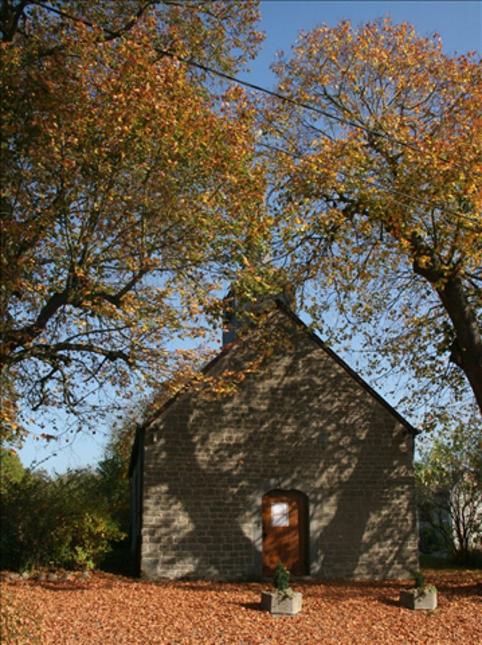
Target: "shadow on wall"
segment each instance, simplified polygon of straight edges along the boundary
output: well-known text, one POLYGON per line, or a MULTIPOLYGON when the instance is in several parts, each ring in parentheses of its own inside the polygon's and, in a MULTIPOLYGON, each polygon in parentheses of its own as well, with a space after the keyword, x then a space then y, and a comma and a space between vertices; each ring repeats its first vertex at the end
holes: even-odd
MULTIPOLYGON (((192 391, 178 397, 147 432, 145 449, 142 571, 149 577, 181 577, 235 579, 256 579, 262 574, 261 495, 272 489, 297 489, 308 495, 310 510, 310 565, 313 576, 377 578, 406 575, 408 568, 417 568, 414 504, 411 471, 411 439, 392 414, 303 332, 283 323, 285 340, 275 346, 259 371, 248 374, 236 393, 216 399, 192 391)), ((267 341, 259 334, 246 346, 236 348, 217 364, 216 369, 241 369, 267 341)))

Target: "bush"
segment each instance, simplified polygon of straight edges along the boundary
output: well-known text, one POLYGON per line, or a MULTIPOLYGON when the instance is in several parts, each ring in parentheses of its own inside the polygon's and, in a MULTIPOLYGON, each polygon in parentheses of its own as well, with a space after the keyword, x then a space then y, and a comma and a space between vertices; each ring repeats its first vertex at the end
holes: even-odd
POLYGON ((105 563, 108 568, 131 574, 134 570, 129 547, 126 539, 130 521, 128 468, 132 431, 131 425, 127 425, 113 433, 102 460, 95 469, 81 469, 50 477, 44 472, 30 472, 24 468, 14 451, 0 448, 0 519, 2 530, 0 534, 0 568, 22 571, 40 567, 93 568, 105 563))
POLYGON ((422 568, 433 569, 448 569, 452 568, 457 569, 482 569, 482 550, 471 550, 462 559, 459 554, 453 554, 442 556, 438 555, 438 556, 422 554, 420 556, 420 565, 422 568))
POLYGON ((123 535, 96 494, 96 475, 89 470, 70 472, 52 479, 42 473, 34 474, 26 471, 21 480, 8 482, 0 492, 2 531, 0 537, 0 567, 15 570, 27 570, 39 567, 93 568, 109 550, 111 541, 122 539, 123 535))
POLYGON ((419 551, 424 554, 430 554, 443 552, 447 549, 445 541, 442 538, 437 530, 431 526, 425 526, 420 528, 419 537, 419 551))
POLYGON ((47 527, 42 517, 42 511, 45 503, 48 498, 48 490, 47 481, 41 476, 34 477, 30 473, 26 473, 19 482, 8 482, 2 487, 1 496, 1 520, 2 530, 0 536, 0 567, 15 570, 22 570, 30 567, 30 560, 43 564, 47 554, 44 552, 45 540, 39 537, 47 535, 49 540, 52 541, 52 522, 47 527))
POLYGON ((112 521, 94 513, 85 513, 68 528, 66 537, 66 541, 69 545, 70 564, 83 569, 91 569, 99 563, 104 555, 111 550, 111 542, 122 538, 123 534, 112 521))
POLYGON ((472 549, 467 552, 463 554, 455 554, 454 559, 453 558, 455 564, 469 568, 482 569, 482 549, 472 549))
POLYGON ((482 533, 482 442, 479 419, 475 417, 466 422, 457 420, 441 429, 440 434, 431 441, 422 452, 420 461, 415 464, 416 488, 418 502, 421 518, 433 529, 432 541, 425 542, 427 535, 422 535, 422 546, 426 552, 437 546, 433 541, 438 539, 440 546, 439 551, 446 551, 451 554, 461 563, 468 561, 471 551, 480 547, 479 537, 482 533))
POLYGON ((290 573, 284 565, 280 562, 277 566, 275 570, 274 577, 274 585, 279 595, 286 598, 290 598, 293 596, 293 592, 289 585, 290 573))

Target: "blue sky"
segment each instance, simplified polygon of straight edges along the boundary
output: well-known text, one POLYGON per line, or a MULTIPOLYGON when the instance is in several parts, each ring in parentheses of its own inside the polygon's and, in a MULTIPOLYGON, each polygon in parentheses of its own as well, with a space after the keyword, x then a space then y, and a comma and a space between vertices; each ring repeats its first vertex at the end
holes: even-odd
MULTIPOLYGON (((259 55, 250 65, 250 71, 239 75, 254 83, 272 88, 274 80, 268 66, 275 60, 276 52, 283 50, 288 53, 300 30, 309 30, 323 23, 334 25, 341 20, 350 19, 355 25, 384 16, 390 16, 395 23, 407 21, 414 25, 420 35, 429 36, 435 32, 441 35, 445 51, 450 55, 482 49, 482 2, 471 1, 433 1, 400 0, 391 2, 384 1, 340 0, 266 0, 261 3, 262 20, 259 27, 267 34, 259 55)), ((68 435, 68 440, 63 440, 54 446, 31 440, 27 442, 20 454, 25 465, 44 460, 43 466, 50 471, 62 472, 68 468, 74 468, 96 463, 102 452, 107 428, 101 427, 96 435, 68 435)))
POLYGON ((420 35, 429 36, 436 32, 441 35, 445 51, 450 54, 466 52, 472 50, 480 50, 482 42, 482 3, 478 1, 445 1, 401 0, 390 2, 385 1, 343 0, 266 0, 261 3, 262 20, 260 27, 267 34, 262 49, 255 63, 251 65, 250 79, 269 82, 273 79, 268 67, 275 57, 276 52, 282 49, 288 52, 301 29, 311 29, 324 22, 332 26, 342 20, 349 19, 356 25, 383 16, 390 16, 394 22, 409 22, 413 24, 420 35))

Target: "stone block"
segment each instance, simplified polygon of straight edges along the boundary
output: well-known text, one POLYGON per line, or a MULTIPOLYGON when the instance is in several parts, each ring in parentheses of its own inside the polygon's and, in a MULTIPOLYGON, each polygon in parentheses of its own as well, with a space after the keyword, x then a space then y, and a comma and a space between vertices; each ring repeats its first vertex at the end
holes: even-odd
POLYGON ((403 590, 400 593, 400 605, 407 608, 415 610, 428 610, 432 611, 436 609, 437 605, 437 591, 434 587, 424 590, 417 589, 403 590))
POLYGON ((299 592, 293 592, 292 597, 283 596, 276 591, 274 592, 262 592, 261 601, 261 608, 274 614, 296 615, 301 611, 302 605, 302 594, 299 592))

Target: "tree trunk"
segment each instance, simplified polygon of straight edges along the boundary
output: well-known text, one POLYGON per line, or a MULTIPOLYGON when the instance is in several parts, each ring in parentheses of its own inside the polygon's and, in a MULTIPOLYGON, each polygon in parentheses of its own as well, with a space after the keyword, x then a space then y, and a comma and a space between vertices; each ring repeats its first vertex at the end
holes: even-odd
POLYGON ((466 297, 461 279, 457 276, 449 277, 443 285, 437 288, 437 292, 443 305, 449 316, 455 332, 455 339, 452 347, 451 360, 461 368, 466 376, 474 393, 479 408, 482 414, 482 338, 476 315, 466 297))

